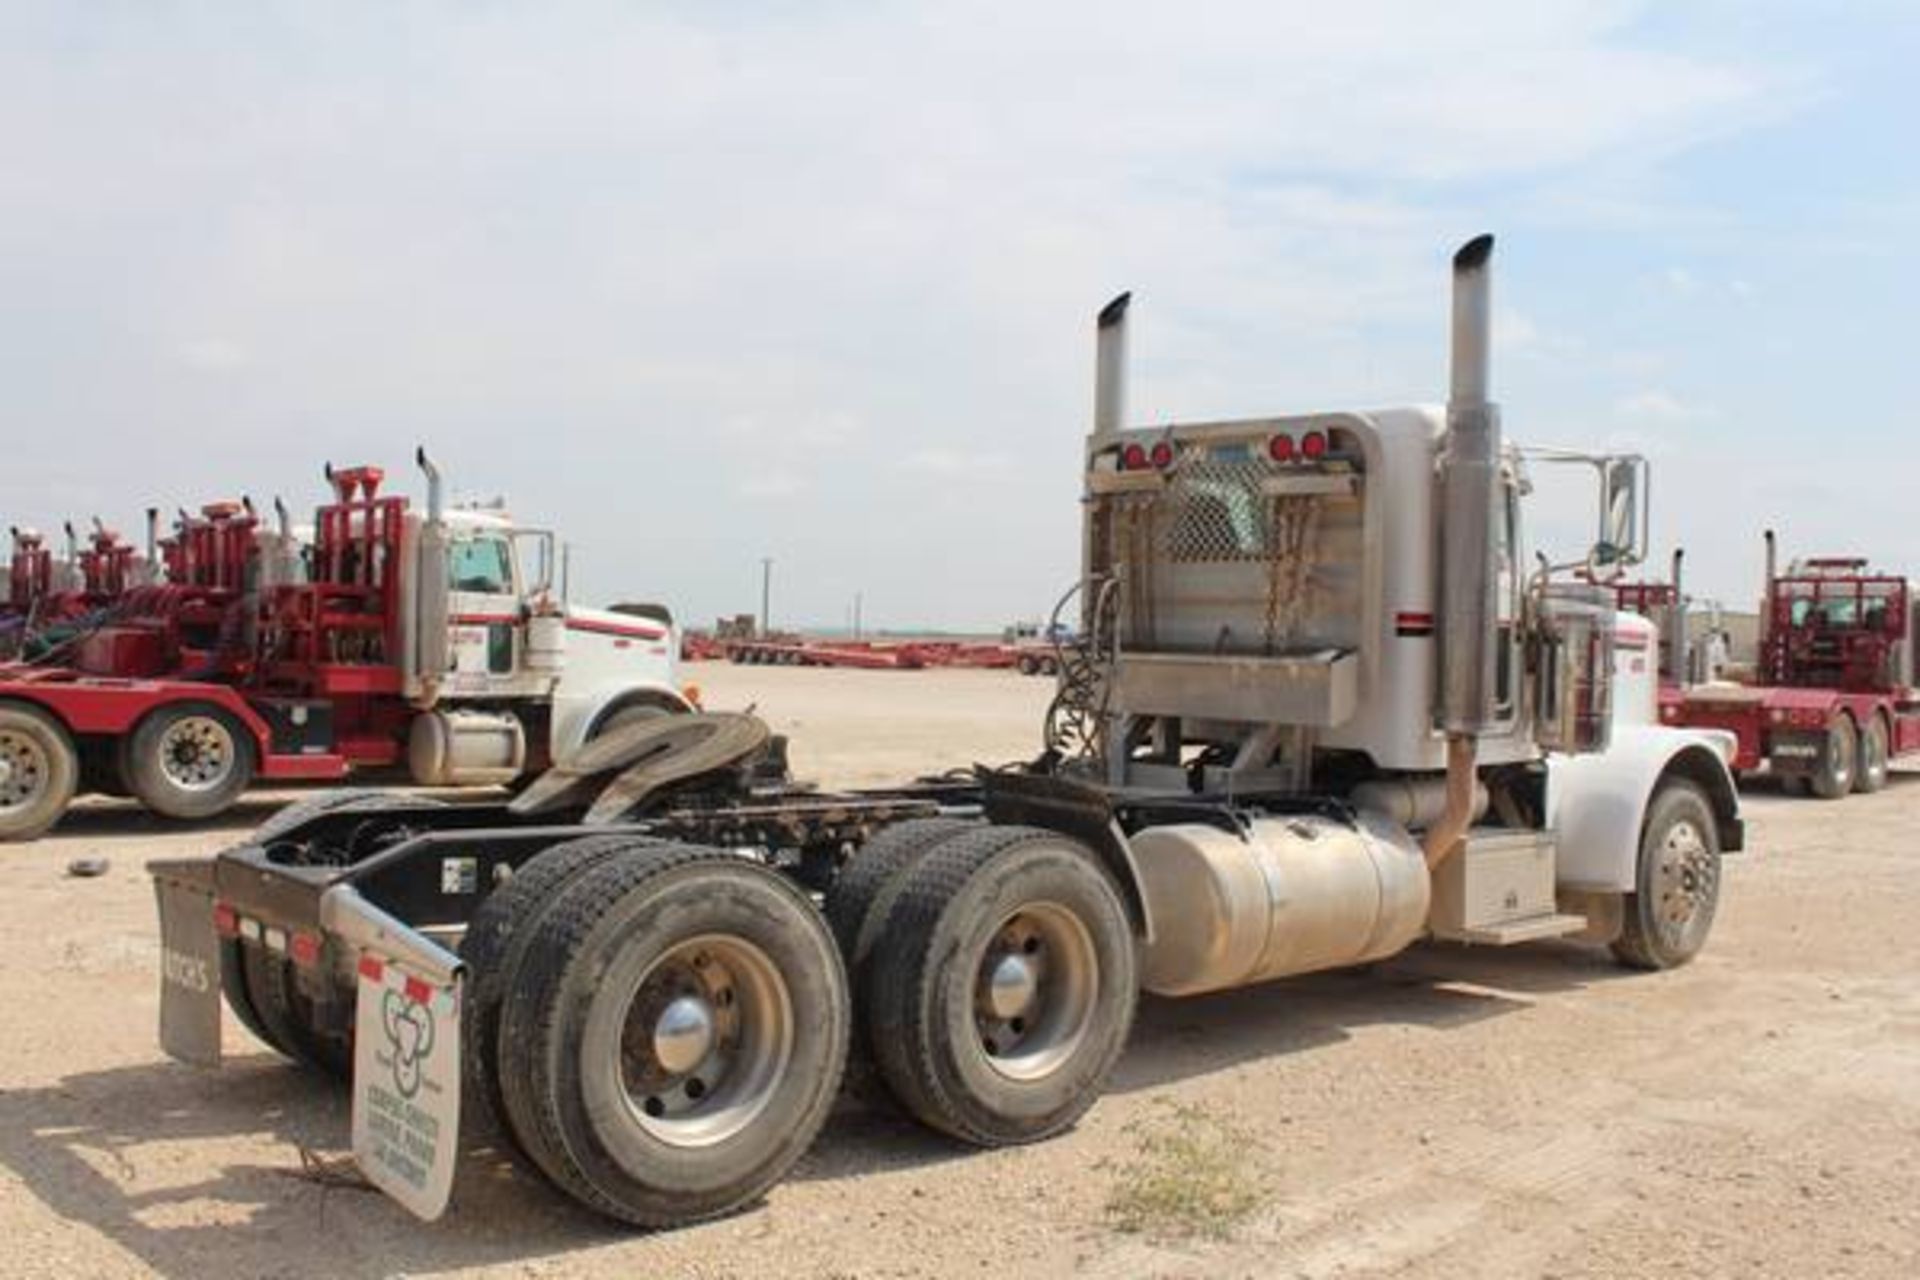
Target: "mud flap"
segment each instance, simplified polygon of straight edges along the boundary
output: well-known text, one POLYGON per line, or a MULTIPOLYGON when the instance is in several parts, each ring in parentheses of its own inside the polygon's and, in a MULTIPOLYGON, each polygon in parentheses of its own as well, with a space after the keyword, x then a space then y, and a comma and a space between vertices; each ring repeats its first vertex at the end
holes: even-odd
POLYGON ((214 920, 214 897, 210 884, 189 876, 176 876, 157 869, 153 879, 161 925, 160 1043, 164 1051, 176 1060, 199 1066, 218 1067, 221 1062, 221 977, 220 944, 214 920))
POLYGON ((355 1061, 353 1071, 352 1140, 355 1159, 366 1178, 423 1220, 434 1220, 444 1212, 450 1197, 459 1151, 462 975, 456 970, 444 984, 411 973, 399 963, 365 951, 358 964, 355 1061))

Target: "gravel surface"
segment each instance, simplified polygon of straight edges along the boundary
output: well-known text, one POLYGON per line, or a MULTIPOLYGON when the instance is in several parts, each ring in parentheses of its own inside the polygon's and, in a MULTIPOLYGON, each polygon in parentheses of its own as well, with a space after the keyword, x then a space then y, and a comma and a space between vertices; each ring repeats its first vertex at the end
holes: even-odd
MULTIPOLYGON (((1730 861, 1717 932, 1699 962, 1672 975, 1629 975, 1595 952, 1558 944, 1503 952, 1424 947, 1384 965, 1181 1002, 1148 1000, 1110 1092, 1074 1133, 1038 1147, 984 1154, 957 1148, 881 1108, 845 1102, 812 1153, 766 1203, 721 1223, 648 1237, 609 1227, 522 1174, 470 1160, 446 1219, 424 1226, 378 1195, 301 1178, 301 1149, 338 1156, 348 1143, 345 1097, 264 1052, 228 1019, 229 1067, 216 1077, 170 1063, 155 1048, 157 937, 145 862, 220 848, 288 797, 261 794, 221 828, 182 832, 115 803, 90 803, 53 838, 0 852, 0 1274, 12 1276, 1049 1276, 1915 1276, 1920 1260, 1920 775, 1897 775, 1886 793, 1829 804, 1758 791, 1747 798, 1752 852, 1730 861), (104 877, 70 879, 69 862, 109 857, 104 877)), ((688 669, 714 707, 757 707, 794 741, 795 768, 829 783, 857 783, 1034 753, 1047 682, 986 672, 840 672, 702 664, 688 669)))

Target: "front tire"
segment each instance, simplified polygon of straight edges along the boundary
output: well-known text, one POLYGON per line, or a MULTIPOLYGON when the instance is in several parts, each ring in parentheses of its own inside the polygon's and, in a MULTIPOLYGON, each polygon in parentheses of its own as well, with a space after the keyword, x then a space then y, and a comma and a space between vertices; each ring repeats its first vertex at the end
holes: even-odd
POLYGON ((726 1214, 762 1196, 804 1154, 828 1116, 838 1090, 848 1041, 849 1009, 844 973, 830 933, 807 897, 776 873, 720 850, 665 846, 611 861, 573 880, 534 926, 502 1010, 499 1057, 503 1098, 514 1130, 566 1191, 603 1214, 646 1227, 674 1226, 726 1214))
POLYGON ((77 790, 81 769, 80 758, 70 735, 56 719, 37 708, 18 704, 0 705, 0 841, 31 841, 51 829, 64 813, 77 790))
POLYGON ((254 742, 245 728, 228 713, 214 706, 188 703, 162 707, 144 716, 127 740, 122 770, 132 792, 147 808, 168 818, 192 820, 212 817, 227 810, 252 781, 255 767, 254 742))
POLYGON ((1086 845, 1052 832, 1023 827, 986 827, 942 842, 906 874, 876 945, 863 1007, 883 1079, 905 1108, 933 1128, 978 1146, 997 1146, 1041 1140, 1069 1128, 1095 1102, 1126 1043, 1136 1004, 1137 958, 1130 920, 1119 889, 1086 845))
POLYGON ((1705 944, 1717 911, 1721 881, 1721 850, 1717 819, 1705 793, 1691 781, 1672 779, 1660 785, 1644 823, 1634 892, 1625 895, 1622 934, 1611 946, 1616 959, 1630 967, 1647 970, 1671 969, 1690 962, 1705 944))

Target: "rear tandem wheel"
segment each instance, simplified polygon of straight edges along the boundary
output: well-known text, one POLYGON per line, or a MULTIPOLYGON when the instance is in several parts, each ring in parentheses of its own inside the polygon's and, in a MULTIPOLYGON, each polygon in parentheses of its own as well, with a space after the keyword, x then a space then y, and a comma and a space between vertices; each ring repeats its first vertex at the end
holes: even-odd
POLYGON ((645 1227, 674 1226, 726 1214, 758 1198, 792 1168, 822 1127, 838 1092, 848 1039, 849 1005, 843 967, 826 924, 804 894, 776 872, 723 850, 666 844, 609 860, 567 882, 531 926, 517 963, 506 972, 496 1068, 508 1121, 531 1157, 570 1195, 604 1214, 645 1227))
POLYGON ((1137 999, 1137 953, 1131 921, 1119 888, 1090 848, 1056 832, 1016 826, 988 826, 943 841, 907 872, 880 932, 866 989, 857 993, 882 1076, 900 1103, 929 1126, 976 1145, 997 1146, 1041 1140, 1069 1128, 1097 1099, 1128 1038, 1137 999))

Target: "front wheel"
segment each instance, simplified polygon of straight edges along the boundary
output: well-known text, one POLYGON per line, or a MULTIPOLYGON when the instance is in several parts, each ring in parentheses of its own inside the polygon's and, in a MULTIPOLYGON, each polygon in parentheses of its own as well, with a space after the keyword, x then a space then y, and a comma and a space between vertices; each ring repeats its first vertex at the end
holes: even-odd
POLYGON ((1023 827, 987 827, 942 841, 905 873, 872 956, 862 1008, 882 1077, 904 1107, 931 1127, 980 1146, 996 1146, 1042 1140, 1071 1126, 1097 1099, 1128 1038, 1136 1002, 1136 953, 1130 918, 1117 886, 1087 846, 1052 832, 1023 827))
POLYGON ((225 812, 251 783, 255 769, 254 744, 244 727, 223 709, 200 704, 176 704, 153 711, 140 721, 126 743, 122 770, 134 795, 150 810, 173 819, 202 819, 225 812))
POLYGON ((1629 967, 1650 970, 1672 969, 1691 961, 1704 945, 1716 914, 1721 882, 1721 854, 1717 819, 1705 794, 1692 782, 1676 779, 1661 784, 1644 823, 1634 892, 1625 895, 1623 931, 1612 947, 1615 957, 1629 967))

